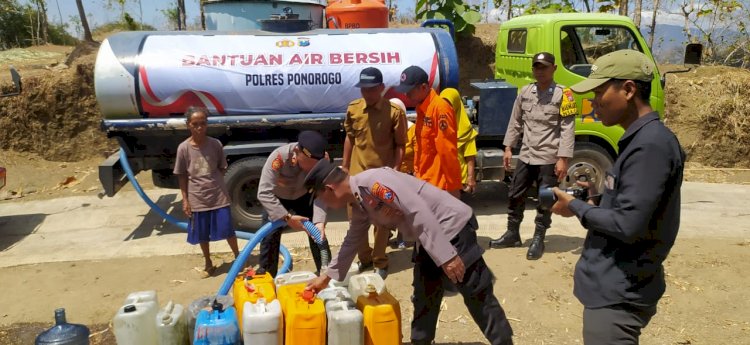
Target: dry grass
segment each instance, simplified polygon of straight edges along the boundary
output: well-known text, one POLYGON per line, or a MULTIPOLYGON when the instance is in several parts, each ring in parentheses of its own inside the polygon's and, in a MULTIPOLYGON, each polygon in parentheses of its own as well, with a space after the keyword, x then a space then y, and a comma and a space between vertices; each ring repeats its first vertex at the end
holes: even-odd
POLYGON ((674 130, 688 154, 688 160, 715 167, 750 168, 750 91, 750 71, 720 66, 706 66, 689 73, 675 75, 670 81, 666 91, 667 105, 667 124, 674 130))

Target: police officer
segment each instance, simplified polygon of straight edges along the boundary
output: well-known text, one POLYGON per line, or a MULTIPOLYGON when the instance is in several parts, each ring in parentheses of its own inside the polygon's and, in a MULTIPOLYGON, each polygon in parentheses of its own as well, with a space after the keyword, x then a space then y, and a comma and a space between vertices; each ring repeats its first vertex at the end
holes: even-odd
MULTIPOLYGON (((282 219, 286 222, 288 226, 296 230, 305 231, 302 222, 312 218, 314 223, 321 231, 324 237, 326 212, 320 205, 310 203, 312 196, 304 185, 304 180, 307 172, 321 159, 328 159, 325 149, 327 144, 324 138, 320 133, 313 131, 304 131, 299 134, 297 142, 279 147, 270 154, 262 170, 257 197, 264 208, 263 222, 274 221, 282 219)), ((280 243, 282 228, 265 237, 261 242, 260 255, 260 266, 272 275, 277 276, 280 243)), ((310 246, 317 270, 321 269, 321 250, 325 251, 327 256, 331 258, 329 245, 325 240, 320 250, 312 238, 308 237, 310 246)))
MULTIPOLYGON (((383 97, 383 92, 385 88, 381 71, 373 67, 369 67, 361 70, 359 82, 355 85, 360 89, 362 97, 351 102, 348 107, 344 125, 346 133, 342 166, 353 176, 370 168, 389 167, 396 169, 400 167, 404 152, 407 127, 405 113, 398 106, 393 104, 383 97)), ((360 260, 360 272, 375 267, 375 272, 385 279, 387 275, 388 263, 386 248, 391 229, 381 227, 376 225, 374 230, 375 234, 373 249, 366 240, 359 249, 358 256, 360 260)))
POLYGON ((626 130, 618 142, 619 154, 611 170, 607 172, 601 197, 589 185, 589 202, 575 200, 555 187, 555 193, 559 201, 552 208, 553 212, 567 217, 576 215, 587 230, 582 252, 574 272, 574 294, 584 306, 583 317, 583 338, 585 344, 638 344, 641 331, 655 314, 658 301, 665 291, 663 263, 675 241, 679 229, 680 209, 680 196, 685 156, 675 135, 660 121, 658 113, 651 108, 649 101, 655 67, 652 61, 639 51, 621 50, 602 56, 593 63, 591 76, 571 88, 576 92, 594 92, 593 108, 604 126, 620 125, 626 130))
MULTIPOLYGON (((525 207, 525 194, 534 182, 540 187, 553 187, 566 176, 568 168, 568 159, 573 156, 575 135, 574 130, 575 105, 571 91, 554 82, 553 77, 556 68, 554 55, 546 52, 535 54, 532 64, 532 70, 536 83, 523 86, 515 102, 504 140, 504 164, 506 169, 510 169, 513 148, 522 137, 522 145, 509 190, 509 206, 507 230, 500 238, 491 240, 489 245, 494 248, 515 247, 521 245, 520 228, 525 207), (573 112, 566 112, 565 116, 561 116, 562 103, 573 104, 573 112)), ((533 238, 527 252, 527 260, 537 260, 543 255, 545 234, 551 223, 551 211, 542 209, 538 204, 533 238)))
POLYGON ((337 257, 332 260, 326 272, 308 284, 308 289, 319 291, 327 286, 330 279, 343 280, 360 244, 367 239, 367 233, 370 223, 391 227, 398 227, 405 239, 418 241, 414 251, 413 288, 414 316, 411 327, 411 344, 430 344, 434 339, 443 293, 443 284, 455 284, 474 320, 491 344, 512 344, 512 330, 503 310, 493 293, 492 274, 482 257, 483 249, 478 245, 476 235, 477 223, 470 207, 427 182, 389 168, 371 169, 351 177, 343 170, 324 160, 320 160, 308 175, 305 183, 316 193, 316 197, 329 207, 342 208, 352 203, 352 217, 349 228, 337 257))

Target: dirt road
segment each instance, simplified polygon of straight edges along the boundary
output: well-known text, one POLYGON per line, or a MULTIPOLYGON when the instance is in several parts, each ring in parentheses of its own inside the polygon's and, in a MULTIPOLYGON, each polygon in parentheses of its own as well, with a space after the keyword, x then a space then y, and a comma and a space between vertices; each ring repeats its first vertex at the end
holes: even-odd
MULTIPOLYGON (((224 244, 216 244, 217 263, 224 261, 219 276, 201 280, 192 268, 202 263, 198 249, 185 244, 181 231, 161 221, 130 191, 111 199, 102 199, 89 195, 44 200, 5 202, 0 205, 0 278, 3 286, 0 298, 0 344, 27 344, 33 341, 33 336, 51 322, 54 308, 67 307, 70 322, 86 323, 95 331, 105 331, 92 338, 95 344, 110 344, 113 340, 107 325, 127 293, 134 291, 156 289, 162 306, 169 300, 185 304, 202 295, 214 293, 225 277, 231 261, 224 244)), ((666 264, 668 289, 659 306, 659 312, 642 336, 643 344, 744 344, 750 331, 750 294, 744 272, 750 269, 750 216, 745 207, 750 201, 750 186, 698 183, 686 183, 683 195, 683 217, 680 236, 666 264)), ((546 254, 540 261, 525 261, 525 248, 487 250, 485 257, 497 276, 495 291, 510 318, 515 331, 517 344, 580 344, 581 306, 572 295, 572 274, 584 234, 576 220, 555 217, 548 237, 546 254)), ((441 343, 486 343, 458 296, 447 298, 440 318, 437 341, 441 343)), ((468 202, 475 209, 480 221, 479 235, 483 245, 499 233, 505 220, 506 201, 495 198, 506 193, 504 184, 488 183, 468 202)), ((392 261, 388 287, 402 303, 404 338, 409 339, 409 322, 413 311, 409 301, 411 276, 410 250, 394 250, 389 253, 392 261)), ((149 194, 163 207, 170 209, 177 205, 176 194, 170 190, 149 190, 149 194)), ((342 214, 335 214, 328 233, 333 244, 340 243, 346 227, 342 214)), ((312 268, 309 252, 305 248, 293 250, 296 270, 312 268)), ((305 244, 303 234, 284 235, 284 243, 291 248, 305 244)), ((522 235, 526 241, 532 232, 531 224, 523 224, 522 235)), ((527 219, 532 219, 533 210, 529 207, 527 219)))

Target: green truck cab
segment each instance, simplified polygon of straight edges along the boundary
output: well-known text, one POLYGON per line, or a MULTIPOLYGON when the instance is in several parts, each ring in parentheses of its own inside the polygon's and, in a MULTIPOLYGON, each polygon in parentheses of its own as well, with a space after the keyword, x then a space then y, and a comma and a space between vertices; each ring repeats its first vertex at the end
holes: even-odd
MULTIPOLYGON (((531 70, 532 59, 535 54, 541 52, 551 52, 556 58, 557 69, 554 78, 558 84, 569 86, 583 80, 590 74, 592 64, 598 57, 617 50, 628 49, 638 50, 653 60, 653 56, 646 42, 632 21, 628 17, 608 14, 590 13, 560 13, 519 16, 501 24, 497 38, 494 77, 498 80, 503 80, 520 90, 523 86, 534 82, 531 70)), ((602 184, 604 174, 611 166, 617 153, 617 144, 625 129, 619 126, 605 127, 594 112, 591 103, 593 93, 575 94, 578 112, 575 122, 576 141, 574 158, 570 162, 567 185, 571 184, 575 179, 584 174, 598 184, 602 184)), ((664 93, 662 76, 657 69, 657 77, 652 82, 651 104, 663 117, 664 111, 664 93)))

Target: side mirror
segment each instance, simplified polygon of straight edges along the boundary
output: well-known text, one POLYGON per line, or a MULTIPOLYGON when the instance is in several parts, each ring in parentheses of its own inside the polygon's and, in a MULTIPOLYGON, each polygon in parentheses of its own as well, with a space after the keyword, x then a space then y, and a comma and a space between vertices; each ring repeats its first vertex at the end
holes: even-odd
POLYGON ((702 58, 703 45, 699 43, 691 43, 686 46, 685 50, 684 59, 684 65, 700 65, 702 58))
POLYGON ((20 74, 16 71, 14 67, 11 66, 10 69, 11 78, 12 78, 14 85, 14 91, 7 93, 0 94, 0 97, 4 97, 13 96, 20 94, 22 90, 22 84, 20 74))

